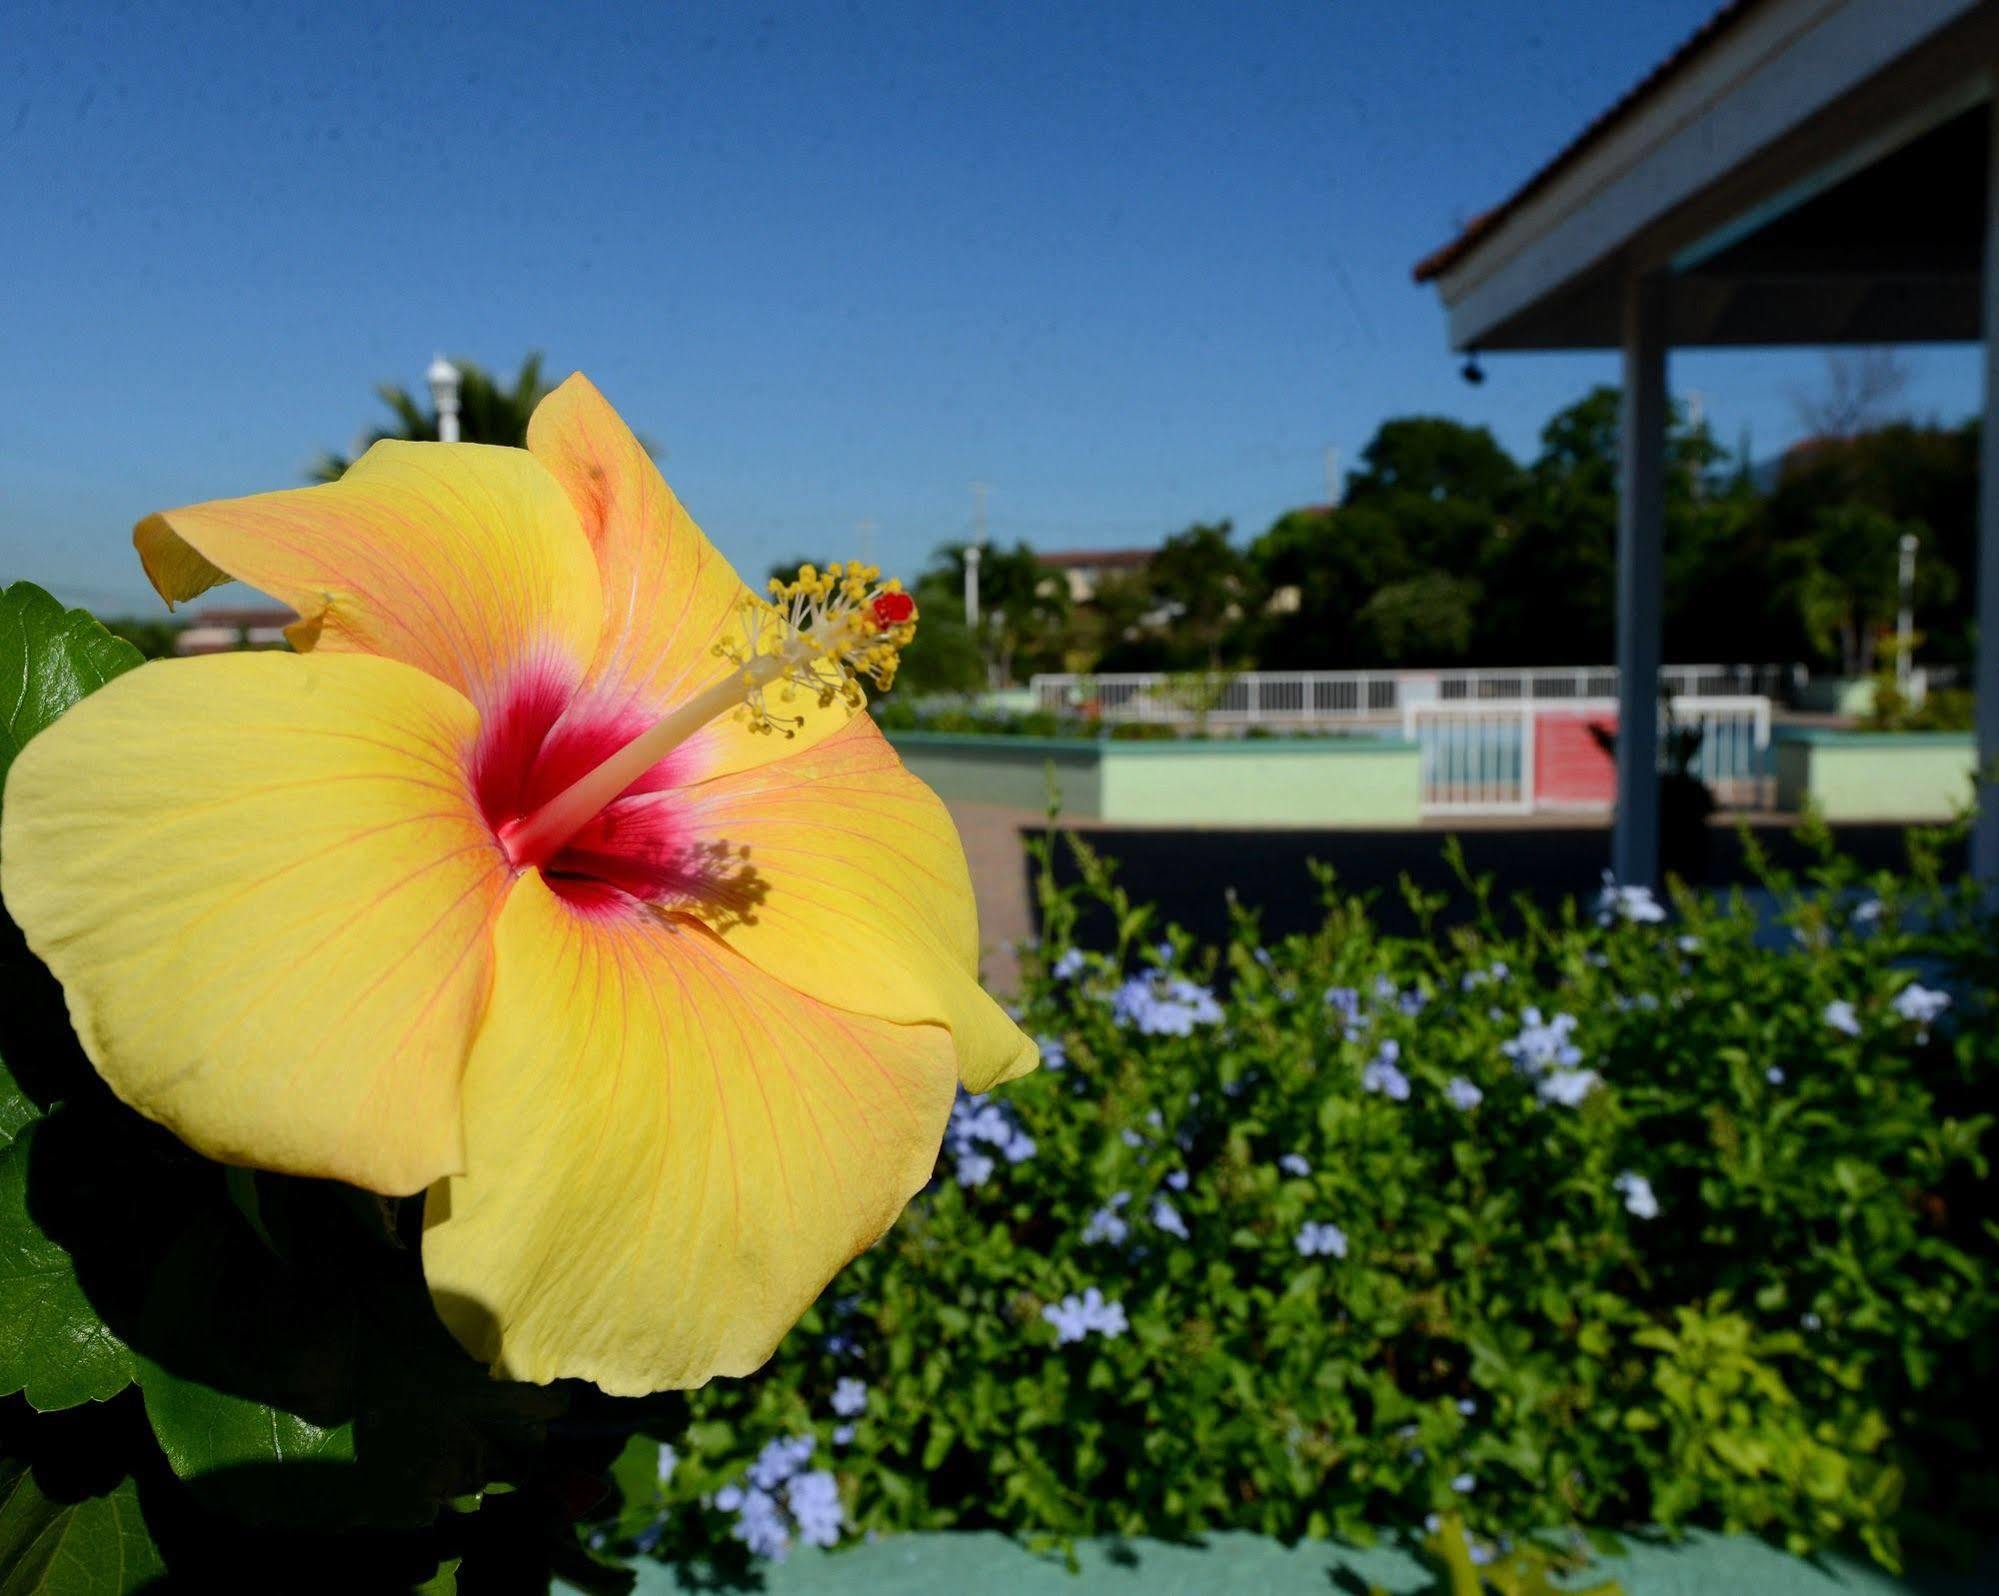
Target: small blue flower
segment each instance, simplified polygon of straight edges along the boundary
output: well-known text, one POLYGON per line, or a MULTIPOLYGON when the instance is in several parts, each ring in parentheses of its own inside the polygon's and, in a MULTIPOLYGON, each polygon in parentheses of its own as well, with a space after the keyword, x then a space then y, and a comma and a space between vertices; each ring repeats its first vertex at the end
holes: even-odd
POLYGON ((1051 968, 1050 973, 1054 979, 1062 981, 1072 980, 1084 969, 1085 957, 1082 950, 1072 947, 1062 953, 1051 968))
POLYGON ((769 1491, 760 1488, 746 1491, 726 1486, 716 1497, 717 1506, 738 1512, 737 1522, 730 1531, 732 1537, 742 1542, 752 1555, 782 1562, 789 1552, 790 1540, 777 1500, 769 1491), (734 1503, 723 1502, 733 1491, 734 1503))
POLYGON ((1477 1482, 1474 1476, 1468 1472, 1461 1472, 1452 1479, 1451 1484, 1452 1489, 1460 1494, 1470 1494, 1475 1491, 1477 1482))
POLYGON ((1220 1023, 1224 1013, 1211 990, 1183 977, 1144 974, 1131 977, 1110 996, 1112 1011, 1119 1023, 1133 1026, 1143 1035, 1189 1036, 1197 1026, 1220 1023))
POLYGON ((1344 1259, 1348 1251, 1348 1239, 1344 1231, 1336 1224, 1329 1222, 1307 1221, 1300 1229, 1294 1239, 1294 1246, 1301 1255, 1308 1257, 1326 1255, 1344 1259))
POLYGON ((1626 1211, 1638 1219, 1649 1220, 1657 1217, 1660 1211, 1656 1196, 1648 1179, 1644 1175, 1625 1170, 1613 1180, 1613 1188, 1622 1195, 1626 1211))
POLYGON ((786 1503, 797 1526, 799 1538, 804 1544, 825 1548, 837 1544, 845 1522, 844 1511, 834 1476, 829 1471, 819 1470, 797 1476, 787 1487, 786 1503))
POLYGON ((1897 1015, 1906 1021, 1927 1029, 1951 1004, 1949 993, 1926 987, 1919 982, 1913 982, 1893 998, 1891 1006, 1897 1015))
POLYGON ((1065 1068, 1068 1062, 1065 1045, 1061 1039, 1056 1037, 1039 1037, 1037 1043, 1044 1067, 1053 1070, 1059 1070, 1065 1068))
POLYGON ((1323 997, 1326 1005, 1332 1009, 1346 1028, 1354 1028, 1364 1025, 1366 1021, 1362 1013, 1362 1001, 1358 990, 1350 987, 1337 986, 1328 989, 1323 997))
POLYGON ((1646 886, 1618 886, 1612 872, 1606 869, 1603 874, 1603 883, 1596 905, 1597 918, 1601 924, 1608 925, 1620 919, 1640 923, 1658 923, 1667 919, 1666 909, 1657 902, 1651 889, 1646 886))
POLYGON ((1056 1329, 1059 1346, 1081 1341, 1093 1332, 1111 1340, 1123 1334, 1129 1325, 1121 1303, 1105 1301, 1098 1287, 1091 1286, 1080 1295, 1070 1294, 1057 1303, 1047 1304, 1042 1310, 1042 1318, 1056 1329))
POLYGON ((1450 1104, 1461 1112, 1468 1112, 1478 1107, 1483 1098, 1482 1090, 1464 1076, 1453 1076, 1446 1086, 1445 1095, 1450 1104))
POLYGON ((1129 1192, 1119 1192, 1091 1215, 1082 1234, 1082 1241, 1088 1245, 1100 1244, 1121 1245, 1129 1234, 1129 1225, 1119 1212, 1130 1202, 1129 1192))
POLYGON ((1539 1007, 1529 1007, 1522 1013, 1519 1032, 1512 1040, 1501 1044, 1501 1051, 1525 1073, 1536 1074, 1552 1069, 1570 1069, 1581 1062, 1582 1052, 1570 1039, 1578 1023, 1575 1016, 1563 1012, 1544 1022, 1539 1007))
POLYGON ((1189 1184, 1190 1177, 1185 1170, 1174 1170, 1165 1176, 1165 1184, 1171 1189, 1177 1192, 1186 1190, 1189 1184))
POLYGON ((657 1460, 657 1476, 661 1485, 669 1484, 679 1461, 677 1450, 669 1443, 661 1443, 658 1449, 657 1460))
POLYGON ((1391 1039, 1382 1043, 1374 1059, 1364 1067, 1361 1079, 1363 1089, 1372 1093, 1379 1093, 1396 1102, 1406 1101, 1411 1096, 1411 1086, 1407 1076, 1398 1068, 1399 1044, 1391 1039))
POLYGON ((1856 1037, 1861 1034, 1862 1027, 1853 1003, 1846 1000, 1834 1000, 1826 1005, 1822 1014, 1823 1022, 1831 1028, 1848 1036, 1856 1037))
POLYGON ((1299 1178, 1308 1177, 1311 1173, 1311 1167, 1306 1158, 1291 1152, 1280 1157, 1278 1161, 1279 1168, 1286 1174, 1299 1178))
POLYGON ((1150 1212, 1151 1223, 1159 1230, 1183 1240, 1188 1239, 1189 1233, 1184 1220, 1163 1195, 1155 1195, 1150 1212))
POLYGON ((816 1445, 816 1438, 808 1434, 769 1442, 760 1451, 747 1474, 753 1486, 766 1491, 774 1489, 800 1470, 810 1458, 816 1445))
POLYGON ((1772 1065, 1765 1070, 1767 1083, 1774 1085, 1783 1085, 1786 1079, 1786 1073, 1781 1067, 1772 1065))
POLYGON ((835 1446, 844 1447, 851 1444, 857 1432, 857 1426, 852 1423, 846 1423, 838 1426, 833 1430, 832 1439, 835 1446))
POLYGON ((834 1413, 843 1418, 857 1418, 867 1409, 869 1392, 867 1385, 857 1378, 846 1376, 839 1379, 831 1396, 830 1404, 834 1413))
POLYGON ((1578 1106, 1600 1079, 1596 1071, 1590 1070, 1564 1070, 1548 1075, 1540 1081, 1537 1087, 1538 1095, 1545 1101, 1572 1108, 1578 1106))

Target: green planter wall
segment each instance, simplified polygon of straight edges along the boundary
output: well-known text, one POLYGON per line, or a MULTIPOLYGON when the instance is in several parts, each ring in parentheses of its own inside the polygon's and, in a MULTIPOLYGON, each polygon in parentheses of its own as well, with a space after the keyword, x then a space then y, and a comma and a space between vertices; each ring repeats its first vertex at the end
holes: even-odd
POLYGON ((1416 743, 1395 737, 1353 737, 1136 742, 900 733, 889 737, 909 768, 948 801, 991 803, 1038 810, 1045 807, 1051 768, 1065 816, 1125 823, 1323 827, 1416 825, 1420 820, 1420 763, 1416 743))
POLYGON ((1862 733, 1803 728, 1780 728, 1776 735, 1776 767, 1779 808, 1796 812, 1813 803, 1830 820, 1943 820, 1958 814, 1969 804, 1975 760, 1973 737, 1968 733, 1862 733))

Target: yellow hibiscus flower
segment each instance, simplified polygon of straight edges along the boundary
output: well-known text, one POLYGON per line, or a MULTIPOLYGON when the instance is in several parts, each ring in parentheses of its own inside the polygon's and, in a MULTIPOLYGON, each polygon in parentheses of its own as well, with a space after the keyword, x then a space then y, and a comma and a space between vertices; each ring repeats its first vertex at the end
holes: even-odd
POLYGON ((148 517, 134 535, 149 578, 171 604, 235 577, 296 608, 295 653, 236 654, 147 664, 86 699, 22 751, 7 782, 0 875, 8 909, 62 984, 82 1046, 114 1092, 213 1159, 425 1197, 424 1266, 439 1313, 468 1350, 514 1379, 581 1377, 628 1395, 752 1371, 838 1269, 879 1237, 930 1174, 958 1081, 978 1091, 1033 1068, 1036 1050, 976 982, 977 927, 965 860, 948 815, 856 708, 855 673, 887 675, 912 623, 909 599, 858 571, 805 575, 772 604, 755 598, 688 517, 626 426, 580 375, 537 409, 525 449, 382 442, 335 484, 209 503, 148 517))

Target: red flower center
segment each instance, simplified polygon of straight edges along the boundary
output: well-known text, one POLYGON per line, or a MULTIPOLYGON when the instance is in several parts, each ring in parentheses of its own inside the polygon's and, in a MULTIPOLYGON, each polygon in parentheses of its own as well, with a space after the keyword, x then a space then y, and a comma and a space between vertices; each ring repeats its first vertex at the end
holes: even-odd
POLYGON ((884 630, 908 621, 915 612, 914 600, 907 593, 894 591, 879 594, 872 600, 871 611, 876 626, 884 630))
MULTIPOLYGON (((615 711, 589 703, 555 673, 530 669, 515 677, 497 707, 485 710, 470 777, 482 814, 495 833, 530 814, 643 730, 654 718, 634 704, 615 711)), ((678 749, 604 809, 540 867, 551 889, 580 910, 613 913, 637 909, 637 902, 670 903, 704 895, 709 875, 670 790, 685 778, 678 749)))

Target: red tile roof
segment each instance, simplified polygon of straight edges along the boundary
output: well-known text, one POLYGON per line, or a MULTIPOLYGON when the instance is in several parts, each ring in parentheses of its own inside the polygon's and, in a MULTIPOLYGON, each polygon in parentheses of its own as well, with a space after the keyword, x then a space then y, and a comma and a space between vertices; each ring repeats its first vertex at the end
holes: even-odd
POLYGON ((1730 0, 1638 83, 1586 127, 1507 199, 1470 219, 1458 236, 1415 264, 1412 277, 1419 283, 1430 281, 1453 267, 1516 211, 1586 153, 1738 23, 1766 0, 1730 0))

